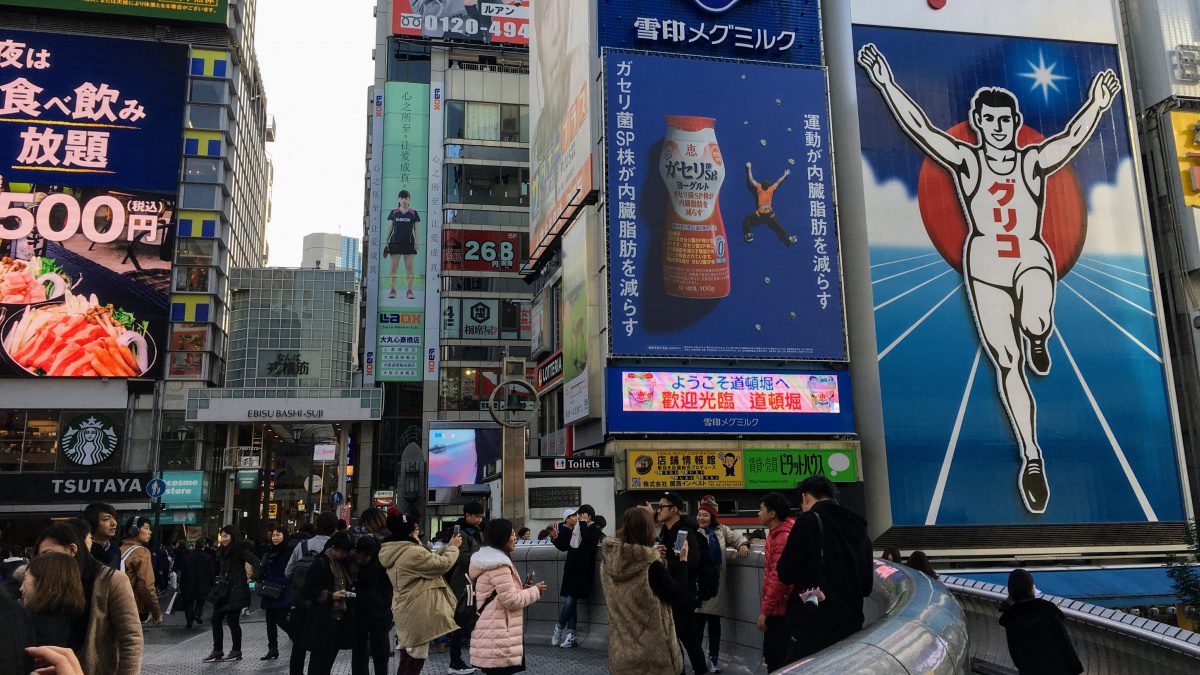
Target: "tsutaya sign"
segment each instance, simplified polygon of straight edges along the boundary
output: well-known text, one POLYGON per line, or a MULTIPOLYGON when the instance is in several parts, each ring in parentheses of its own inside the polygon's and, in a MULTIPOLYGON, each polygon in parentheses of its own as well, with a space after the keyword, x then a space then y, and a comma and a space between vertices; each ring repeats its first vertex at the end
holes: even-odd
POLYGON ((145 486, 154 476, 149 472, 136 473, 97 472, 93 473, 66 474, 60 473, 41 474, 37 473, 0 477, 0 503, 27 503, 76 501, 81 502, 109 501, 113 502, 130 501, 149 501, 144 491, 145 486))

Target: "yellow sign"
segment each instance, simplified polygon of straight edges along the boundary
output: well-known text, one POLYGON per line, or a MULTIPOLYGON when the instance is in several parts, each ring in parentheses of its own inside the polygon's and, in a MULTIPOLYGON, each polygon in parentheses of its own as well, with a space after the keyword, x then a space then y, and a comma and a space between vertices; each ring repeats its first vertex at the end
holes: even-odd
POLYGON ((273 501, 268 504, 268 519, 277 519, 279 510, 279 503, 273 501))
POLYGON ((1200 113, 1178 111, 1170 113, 1184 198, 1187 206, 1200 207, 1200 113))
POLYGON ((628 450, 627 455, 628 485, 631 490, 675 490, 738 489, 743 487, 743 473, 742 450, 628 450))

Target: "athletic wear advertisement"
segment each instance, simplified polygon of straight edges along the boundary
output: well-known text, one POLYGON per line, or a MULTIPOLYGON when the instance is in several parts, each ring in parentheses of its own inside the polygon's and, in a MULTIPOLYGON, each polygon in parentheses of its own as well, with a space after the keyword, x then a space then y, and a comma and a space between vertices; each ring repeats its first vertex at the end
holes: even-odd
POLYGON ((422 345, 425 314, 425 223, 429 218, 428 132, 429 128, 429 84, 390 82, 385 87, 384 114, 384 138, 381 193, 382 199, 380 234, 381 240, 378 293, 378 349, 375 356, 376 381, 421 382, 424 365, 422 345))
POLYGON ((608 213, 611 351, 614 356, 763 359, 846 360, 838 235, 833 184, 826 79, 823 69, 681 58, 606 50, 608 213))
MULTIPOLYGON (((1109 42, 1110 26, 1083 42, 1079 30, 1102 22, 1094 10, 1067 40, 979 34, 989 30, 1022 32, 1018 16, 990 23, 964 6, 929 20, 943 31, 856 25, 857 92, 893 522, 898 525, 961 525, 1078 523, 1183 520, 1184 514, 1153 271, 1147 255, 1140 184, 1118 48, 1109 42)), ((895 11, 884 3, 864 1, 855 4, 855 21, 861 24, 895 11)), ((1026 17, 1045 31, 1047 18, 1034 12, 1026 17)))

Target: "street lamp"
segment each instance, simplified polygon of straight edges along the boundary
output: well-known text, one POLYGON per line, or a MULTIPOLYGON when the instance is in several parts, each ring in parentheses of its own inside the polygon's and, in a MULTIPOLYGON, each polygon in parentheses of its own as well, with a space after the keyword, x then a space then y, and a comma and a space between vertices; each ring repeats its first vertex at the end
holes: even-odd
POLYGON ((303 430, 303 426, 298 424, 292 426, 291 430, 294 443, 298 444, 302 436, 303 430))

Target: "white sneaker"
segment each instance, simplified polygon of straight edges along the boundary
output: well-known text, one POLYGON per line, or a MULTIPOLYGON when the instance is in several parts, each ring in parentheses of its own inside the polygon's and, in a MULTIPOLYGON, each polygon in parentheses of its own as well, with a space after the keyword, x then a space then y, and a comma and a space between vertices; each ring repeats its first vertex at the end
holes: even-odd
POLYGON ((448 675, 470 675, 476 672, 476 668, 469 666, 465 666, 467 667, 457 669, 452 667, 447 670, 448 675))
POLYGON ((556 647, 559 646, 561 641, 563 628, 562 626, 556 624, 553 633, 551 641, 551 645, 556 647))
POLYGON ((577 641, 574 632, 568 632, 562 642, 563 643, 559 646, 564 649, 569 649, 577 646, 577 641))

